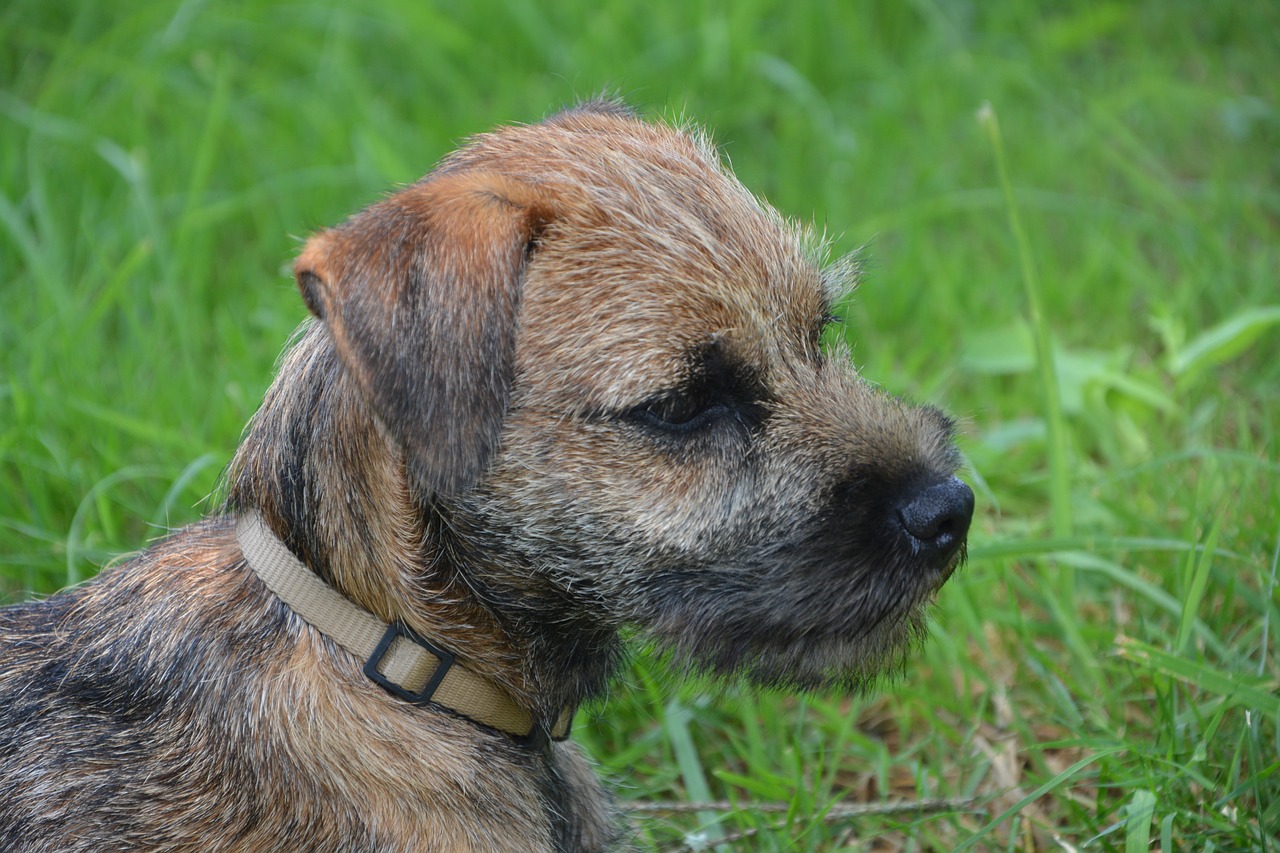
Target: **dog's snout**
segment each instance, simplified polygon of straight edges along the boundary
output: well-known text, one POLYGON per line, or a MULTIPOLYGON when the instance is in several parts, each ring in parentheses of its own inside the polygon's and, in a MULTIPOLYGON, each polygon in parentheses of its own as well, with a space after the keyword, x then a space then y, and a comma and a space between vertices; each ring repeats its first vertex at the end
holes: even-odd
POLYGON ((956 477, 952 476, 944 480, 930 483, 904 499, 897 509, 897 518, 903 529, 924 549, 949 555, 965 540, 971 521, 974 508, 974 494, 968 486, 956 477))

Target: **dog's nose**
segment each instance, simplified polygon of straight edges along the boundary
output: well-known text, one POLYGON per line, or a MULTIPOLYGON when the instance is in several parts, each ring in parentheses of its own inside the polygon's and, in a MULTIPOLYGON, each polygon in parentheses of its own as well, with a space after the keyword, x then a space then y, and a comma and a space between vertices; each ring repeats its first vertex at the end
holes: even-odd
POLYGON ((898 508, 898 519, 902 527, 918 544, 921 549, 950 556, 964 540, 971 522, 974 506, 974 494, 968 486, 953 475, 945 480, 927 485, 905 500, 898 508))

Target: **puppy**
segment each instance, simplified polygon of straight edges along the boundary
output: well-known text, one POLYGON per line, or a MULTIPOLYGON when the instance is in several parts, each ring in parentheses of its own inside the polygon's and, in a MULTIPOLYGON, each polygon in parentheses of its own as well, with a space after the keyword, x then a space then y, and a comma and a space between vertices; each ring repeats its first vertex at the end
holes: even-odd
POLYGON ((0 848, 14 850, 602 851, 626 846, 626 828, 567 732, 575 707, 600 693, 623 655, 620 630, 631 625, 690 667, 786 688, 863 687, 923 634, 925 606, 962 559, 974 496, 957 478, 951 422, 934 408, 910 406, 861 380, 843 350, 819 346, 834 303, 853 272, 849 265, 823 266, 823 246, 747 193, 700 134, 641 121, 619 104, 604 101, 476 138, 422 180, 311 239, 294 265, 299 290, 314 317, 288 352, 229 469, 224 509, 75 589, 0 612, 0 848))

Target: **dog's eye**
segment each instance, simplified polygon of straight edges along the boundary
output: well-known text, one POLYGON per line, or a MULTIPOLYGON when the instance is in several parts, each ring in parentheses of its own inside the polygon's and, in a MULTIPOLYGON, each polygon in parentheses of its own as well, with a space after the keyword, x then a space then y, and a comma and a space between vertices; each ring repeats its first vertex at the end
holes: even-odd
POLYGON ((688 433, 696 431, 729 413, 731 409, 727 404, 683 395, 670 395, 634 408, 629 413, 631 418, 643 424, 673 433, 688 433))
POLYGON ((768 416, 766 390, 751 367, 728 360, 718 340, 690 354, 691 365, 684 382, 655 395, 639 405, 624 411, 623 416, 631 422, 645 428, 652 434, 686 438, 719 431, 722 426, 733 426, 739 435, 746 436, 758 430, 768 416))

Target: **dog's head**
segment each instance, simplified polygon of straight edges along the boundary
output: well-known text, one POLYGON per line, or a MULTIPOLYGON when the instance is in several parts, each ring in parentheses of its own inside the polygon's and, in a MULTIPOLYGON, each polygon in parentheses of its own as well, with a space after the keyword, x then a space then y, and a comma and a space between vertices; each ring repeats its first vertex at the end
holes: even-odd
POLYGON ((743 671, 762 683, 857 683, 900 658, 904 641, 920 633, 925 605, 962 559, 974 496, 957 478, 951 423, 934 408, 909 406, 860 379, 844 350, 819 345, 834 303, 853 272, 847 263, 824 267, 822 246, 744 190, 700 135, 640 121, 617 104, 595 102, 544 121, 479 137, 419 182, 312 239, 295 265, 299 286, 368 404, 404 454, 408 481, 421 513, 446 519, 438 526, 469 585, 496 608, 551 625, 639 626, 669 650, 718 672, 743 671))

